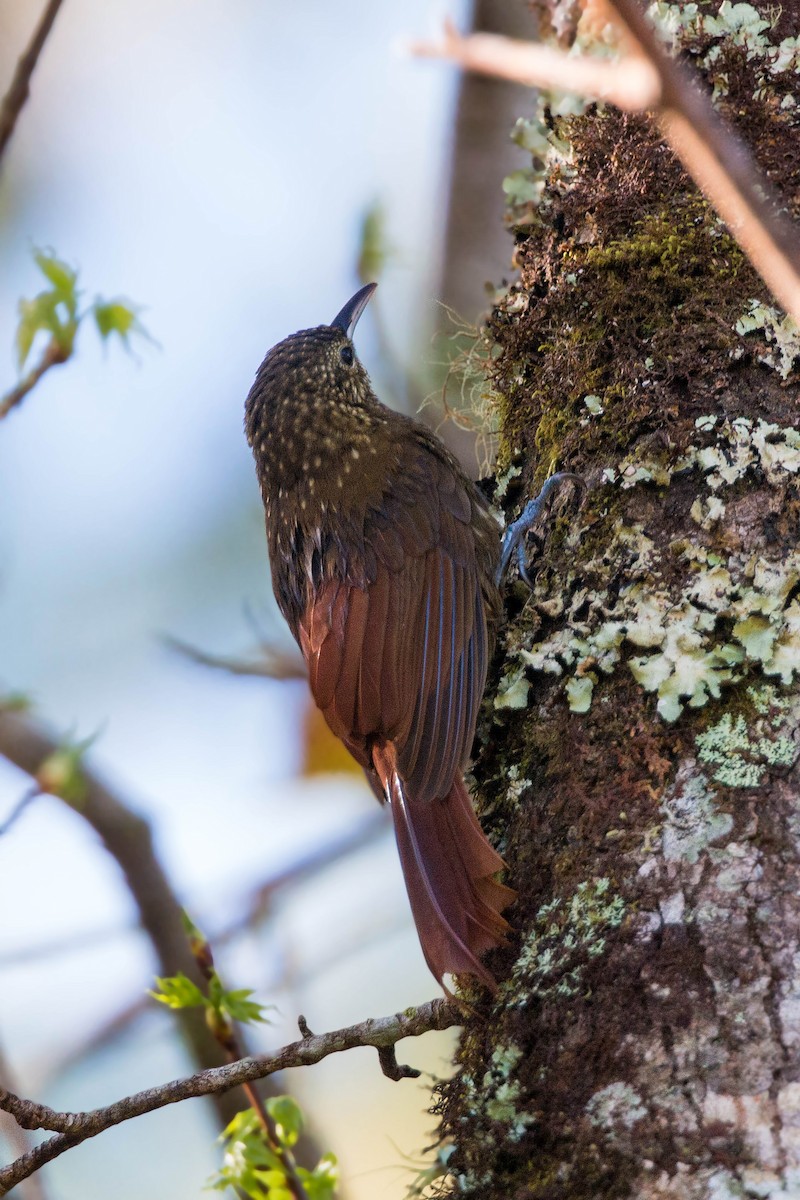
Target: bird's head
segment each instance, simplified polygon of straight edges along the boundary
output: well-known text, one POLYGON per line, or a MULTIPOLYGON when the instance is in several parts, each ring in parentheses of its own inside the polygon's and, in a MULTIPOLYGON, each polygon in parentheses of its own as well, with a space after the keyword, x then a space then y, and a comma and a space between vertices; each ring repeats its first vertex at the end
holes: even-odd
POLYGON ((330 324, 303 330, 291 335, 270 349, 260 367, 246 403, 245 426, 251 446, 267 431, 271 432, 276 419, 282 426, 291 411, 299 421, 312 418, 316 409, 321 421, 334 410, 359 409, 376 402, 367 372, 357 357, 352 339, 355 327, 377 285, 371 282, 355 293, 330 324))

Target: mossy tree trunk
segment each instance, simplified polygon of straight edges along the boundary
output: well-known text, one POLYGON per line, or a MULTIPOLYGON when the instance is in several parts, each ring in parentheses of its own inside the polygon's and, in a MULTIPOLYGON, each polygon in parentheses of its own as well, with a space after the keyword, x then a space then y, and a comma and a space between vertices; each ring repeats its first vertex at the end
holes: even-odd
MULTIPOLYGON (((553 119, 539 206, 517 214, 518 283, 498 298, 490 324, 503 431, 498 490, 510 516, 555 468, 580 472, 588 487, 580 512, 564 507, 549 522, 533 593, 515 583, 479 734, 474 776, 485 825, 497 839, 518 892, 512 944, 492 962, 503 982, 497 997, 470 996, 477 1010, 462 1034, 459 1072, 442 1093, 443 1134, 455 1194, 494 1200, 587 1197, 786 1197, 800 1194, 800 796, 797 762, 800 721, 800 441, 796 366, 800 338, 647 120, 591 107, 580 115, 553 119)), ((758 5, 658 6, 660 16, 716 89, 719 108, 746 138, 794 216, 800 201, 796 19, 762 0, 758 5)))

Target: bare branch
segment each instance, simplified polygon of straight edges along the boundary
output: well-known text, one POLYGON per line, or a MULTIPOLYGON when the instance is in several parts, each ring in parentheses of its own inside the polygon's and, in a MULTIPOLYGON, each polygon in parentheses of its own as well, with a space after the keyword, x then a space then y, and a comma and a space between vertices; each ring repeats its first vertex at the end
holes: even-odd
POLYGON ((250 660, 245 660, 213 655, 170 635, 166 635, 163 640, 167 646, 195 663, 224 671, 233 675, 263 677, 279 680, 302 679, 308 678, 305 666, 299 653, 276 648, 268 644, 262 644, 260 657, 250 660))
POLYGON ((391 1046, 378 1048, 378 1057, 381 1070, 385 1076, 393 1081, 399 1081, 405 1078, 415 1079, 420 1077, 421 1071, 406 1064, 398 1064, 395 1047, 391 1046))
POLYGON ((18 62, 9 88, 0 105, 0 161, 14 130, 18 116, 29 95, 31 77, 36 66, 40 55, 61 6, 62 0, 50 0, 26 50, 18 62))
MULTIPOLYGON (((310 1200, 298 1172, 296 1159, 289 1146, 281 1140, 276 1123, 254 1084, 246 1081, 242 1087, 261 1125, 266 1142, 281 1164, 289 1190, 294 1200, 310 1200)), ((210 1012, 214 1011, 216 1019, 208 1023, 217 1041, 223 1050, 229 1063, 233 1063, 245 1057, 246 1053, 239 1030, 229 1015, 217 1010, 208 1010, 206 1014, 207 1020, 210 1012)), ((199 971, 207 984, 206 997, 211 984, 220 982, 209 942, 197 927, 192 927, 189 937, 190 946, 199 971)))
POLYGON ((382 1051, 394 1047, 398 1041, 434 1030, 442 1030, 462 1024, 463 1017, 455 1006, 442 999, 435 999, 419 1007, 317 1036, 306 1036, 271 1055, 257 1055, 139 1092, 104 1108, 80 1113, 58 1112, 40 1104, 22 1099, 7 1091, 0 1091, 0 1109, 11 1114, 22 1128, 51 1130, 58 1134, 0 1170, 0 1196, 4 1194, 44 1165, 74 1146, 120 1123, 184 1100, 218 1093, 290 1068, 311 1065, 330 1055, 359 1047, 372 1047, 382 1051))
MULTIPOLYGON (((267 878, 249 893, 241 913, 211 936, 216 946, 229 944, 269 916, 275 895, 284 888, 303 883, 317 872, 359 850, 387 832, 386 813, 377 812, 337 838, 314 849, 267 878)), ((137 995, 95 1028, 86 1040, 73 1047, 53 1066, 54 1073, 58 1074, 106 1046, 150 1008, 149 996, 137 995)), ((16 949, 0 957, 0 971, 8 967, 98 945, 128 934, 134 926, 119 925, 85 931, 70 939, 44 943, 33 947, 16 949)), ((363 934, 358 944, 329 947, 328 955, 315 960, 313 971, 301 972, 300 979, 321 974, 332 961, 340 961, 356 950, 364 950, 363 934)), ((385 937, 388 931, 382 926, 380 936, 385 937)), ((397 927, 404 928, 406 923, 400 920, 397 927)), ((296 986, 299 978, 295 975, 293 981, 296 986)), ((286 981, 278 978, 277 986, 286 981)))
MULTIPOLYGON (((3 1118, 0 1122, 0 1131, 12 1149, 14 1154, 21 1156, 28 1152, 31 1142, 26 1133, 13 1119, 9 1114, 3 1114, 3 1118)), ((46 1200, 43 1181, 40 1176, 34 1176, 27 1181, 22 1200, 46 1200)), ((0 1044, 0 1090, 6 1088, 10 1089, 16 1086, 10 1065, 0 1044)))
POLYGON ((534 87, 558 89, 609 102, 627 111, 638 111, 655 106, 660 102, 661 88, 658 73, 646 59, 632 56, 621 63, 584 56, 572 56, 540 44, 525 42, 495 34, 479 33, 462 36, 451 22, 447 22, 441 42, 418 41, 411 44, 409 52, 420 57, 442 58, 458 64, 465 70, 534 87))
POLYGON ((708 96, 700 90, 694 76, 666 53, 649 21, 636 0, 609 0, 628 32, 660 76, 663 99, 656 111, 663 134, 678 158, 721 216, 754 266, 786 311, 800 323, 800 239, 793 223, 782 214, 780 198, 760 171, 747 146, 720 118, 708 96))
POLYGON ((48 370, 67 361, 69 354, 54 338, 48 344, 38 364, 22 378, 18 384, 0 398, 0 420, 4 419, 16 407, 20 404, 48 370))
POLYGON ((720 118, 707 95, 700 89, 694 76, 667 54, 637 0, 609 0, 635 45, 634 51, 617 63, 572 56, 541 46, 485 33, 462 37, 449 25, 440 44, 416 43, 411 50, 418 55, 449 59, 467 69, 540 87, 555 88, 610 102, 629 111, 653 110, 667 142, 727 225, 759 274, 784 308, 800 323, 800 239, 793 223, 782 214, 780 198, 760 171, 747 146, 720 118))
POLYGON ((0 838, 8 833, 23 813, 35 799, 43 794, 41 789, 37 783, 25 790, 22 796, 2 823, 0 823, 0 838))
MULTIPOLYGON (((181 922, 181 906, 156 855, 148 822, 111 792, 99 779, 82 765, 81 770, 85 787, 82 803, 72 809, 93 828, 119 866, 138 909, 141 926, 151 941, 162 975, 172 975, 182 971, 198 983, 199 979, 181 922)), ((59 750, 59 743, 39 726, 30 715, 0 706, 0 755, 36 780, 41 765, 59 750)), ((180 1014, 180 1026, 194 1061, 200 1066, 219 1063, 222 1056, 200 1013, 187 1009, 180 1014)), ((228 1100, 220 1109, 220 1119, 226 1123, 237 1110, 228 1100)))

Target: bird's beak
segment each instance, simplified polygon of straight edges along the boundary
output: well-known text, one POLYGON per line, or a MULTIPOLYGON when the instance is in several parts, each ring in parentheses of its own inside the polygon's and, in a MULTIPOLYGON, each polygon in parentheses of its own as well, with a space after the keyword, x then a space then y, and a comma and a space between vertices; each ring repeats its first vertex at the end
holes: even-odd
POLYGON ((377 283, 369 283, 356 292, 331 322, 332 326, 341 329, 351 339, 356 325, 371 297, 377 287, 377 283))

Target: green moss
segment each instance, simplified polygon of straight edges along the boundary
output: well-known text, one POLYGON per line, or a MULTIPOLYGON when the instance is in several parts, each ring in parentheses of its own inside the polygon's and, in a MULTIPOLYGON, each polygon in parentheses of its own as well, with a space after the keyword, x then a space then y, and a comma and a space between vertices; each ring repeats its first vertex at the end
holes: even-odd
MULTIPOLYGON (((595 453, 600 443, 609 451, 623 450, 651 417, 653 390, 672 370, 677 356, 683 362, 697 342, 696 328, 711 313, 722 308, 729 317, 729 331, 717 328, 721 352, 732 350, 738 341, 734 326, 754 285, 740 250, 699 197, 693 197, 636 220, 628 232, 605 243, 573 240, 563 251, 556 276, 549 278, 547 293, 512 321, 520 336, 509 338, 509 328, 492 327, 505 352, 496 366, 498 392, 503 396, 500 418, 505 459, 524 442, 533 417, 533 446, 539 479, 569 459, 574 464, 589 447, 595 453), (603 412, 602 421, 593 420, 584 403, 586 395, 595 397, 603 412), (683 344, 673 353, 677 322, 683 344), (747 281, 740 290, 736 283, 741 274, 747 281)), ((514 293, 498 306, 513 306, 514 293)))

